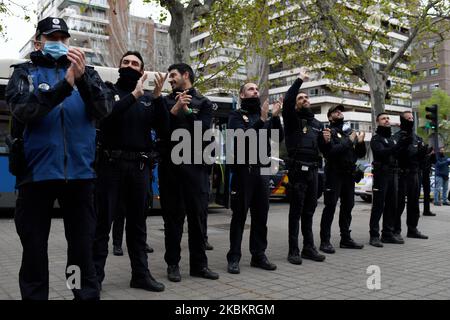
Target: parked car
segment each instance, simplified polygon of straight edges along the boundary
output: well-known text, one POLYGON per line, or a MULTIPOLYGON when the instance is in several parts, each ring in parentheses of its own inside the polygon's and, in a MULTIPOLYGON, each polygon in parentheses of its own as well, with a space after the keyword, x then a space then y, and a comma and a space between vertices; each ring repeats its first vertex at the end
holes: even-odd
POLYGON ((371 202, 372 200, 372 188, 373 182, 372 165, 370 164, 366 164, 362 165, 364 169, 364 175, 360 182, 356 183, 355 184, 355 194, 361 197, 361 199, 365 201, 366 202, 371 202))

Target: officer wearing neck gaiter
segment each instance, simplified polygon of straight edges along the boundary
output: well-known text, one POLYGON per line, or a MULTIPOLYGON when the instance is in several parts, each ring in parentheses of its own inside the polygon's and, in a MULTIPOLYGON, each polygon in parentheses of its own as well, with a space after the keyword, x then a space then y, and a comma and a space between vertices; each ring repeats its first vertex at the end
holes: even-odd
POLYGON ((406 222, 408 230, 407 237, 411 238, 428 239, 428 237, 422 234, 417 228, 420 215, 419 202, 420 189, 419 176, 420 163, 424 160, 428 147, 424 144, 423 139, 418 136, 413 132, 414 124, 414 119, 413 114, 409 111, 405 111, 400 116, 400 131, 395 134, 394 139, 398 142, 404 136, 410 137, 410 142, 407 147, 405 152, 401 153, 398 158, 400 171, 399 176, 398 206, 394 222, 394 232, 397 238, 401 238, 401 216, 405 207, 405 196, 408 200, 406 206, 407 215, 406 222))
POLYGON ((250 242, 251 266, 268 270, 276 270, 276 265, 270 262, 265 254, 267 246, 267 221, 269 206, 269 176, 260 174, 263 165, 258 157, 259 153, 257 149, 252 147, 260 145, 260 141, 263 137, 260 130, 267 130, 266 142, 270 147, 270 129, 279 130, 281 141, 284 137, 279 116, 281 112, 281 101, 276 102, 273 107, 272 118, 268 117, 269 105, 267 100, 261 107, 258 85, 251 83, 247 83, 240 88, 241 109, 230 112, 228 120, 228 129, 241 130, 257 138, 252 142, 246 140, 243 149, 235 138, 234 163, 231 167, 232 176, 231 183, 231 201, 232 217, 230 227, 230 249, 227 255, 228 265, 227 269, 229 273, 236 274, 240 273, 241 245, 246 218, 249 208, 251 213, 250 242), (239 158, 245 158, 244 163, 239 163, 239 158))
POLYGON ((285 128, 286 145, 289 157, 288 164, 289 174, 288 196, 290 201, 289 216, 289 250, 287 259, 290 263, 298 265, 302 263, 302 258, 320 262, 325 260, 325 256, 318 253, 314 243, 312 227, 314 213, 317 205, 318 187, 318 168, 321 162, 320 152, 325 152, 330 146, 330 129, 324 129, 322 124, 316 119, 310 108, 309 96, 299 90, 303 82, 309 79, 306 69, 301 67, 299 77, 295 81, 286 94, 283 112, 283 116, 285 128), (300 218, 303 238, 303 248, 300 255, 298 242, 300 218))
POLYGON ((372 207, 370 219, 370 245, 377 247, 383 247, 383 243, 403 244, 404 242, 401 238, 394 234, 394 219, 396 214, 398 186, 398 158, 410 142, 410 136, 402 134, 399 141, 395 141, 392 136, 389 114, 383 113, 379 113, 376 118, 377 126, 376 133, 372 138, 370 144, 374 159, 372 163, 373 183, 373 194, 372 207), (380 235, 379 222, 383 215, 383 227, 380 240, 380 235))
POLYGON ((325 171, 326 179, 324 193, 324 202, 325 206, 322 214, 320 231, 321 239, 320 251, 332 254, 335 250, 330 241, 331 233, 331 227, 336 206, 338 199, 340 199, 340 205, 339 222, 341 239, 340 244, 340 248, 357 249, 362 249, 363 245, 356 242, 350 237, 350 226, 352 218, 351 212, 354 205, 354 197, 355 179, 354 175, 357 159, 365 156, 366 150, 364 139, 364 133, 357 134, 354 130, 344 130, 344 117, 343 113, 344 109, 344 105, 338 105, 330 108, 327 114, 330 121, 331 137, 330 146, 325 154, 326 162, 325 171))
POLYGON ((151 179, 151 154, 153 147, 151 136, 151 130, 168 122, 168 113, 164 106, 161 94, 162 87, 166 78, 160 74, 156 75, 153 96, 142 88, 148 76, 144 72, 144 62, 139 52, 129 51, 122 56, 120 63, 119 78, 116 84, 107 83, 111 90, 111 97, 114 101, 113 110, 110 115, 101 122, 98 139, 101 147, 99 151, 98 177, 96 194, 98 213, 98 222, 94 247, 94 260, 97 272, 97 276, 100 287, 105 277, 105 265, 108 252, 108 242, 112 221, 123 214, 126 218, 126 240, 131 266, 131 278, 130 287, 152 291, 164 291, 164 285, 153 278, 149 270, 147 253, 145 249, 147 237, 145 215, 151 179))

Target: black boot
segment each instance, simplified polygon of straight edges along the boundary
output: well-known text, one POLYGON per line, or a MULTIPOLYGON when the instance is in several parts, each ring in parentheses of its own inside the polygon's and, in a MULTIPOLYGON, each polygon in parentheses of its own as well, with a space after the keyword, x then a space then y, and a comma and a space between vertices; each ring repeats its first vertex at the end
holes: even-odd
POLYGON ((207 267, 204 267, 199 270, 192 270, 190 271, 190 275, 194 277, 199 277, 212 280, 216 280, 219 279, 219 275, 216 273, 212 271, 207 267))
POLYGON ((136 288, 143 289, 149 291, 160 292, 164 291, 165 287, 164 284, 158 282, 153 278, 151 274, 147 276, 142 278, 138 278, 132 277, 132 278, 130 282, 130 287, 132 288, 136 288))
POLYGON ((318 248, 322 251, 329 254, 333 254, 335 253, 335 249, 334 248, 330 242, 325 242, 327 243, 321 243, 320 247, 318 248))
POLYGON ((375 247, 381 247, 379 248, 383 247, 383 244, 381 242, 379 237, 370 237, 370 241, 369 244, 375 247))
POLYGON ((340 244, 340 248, 353 249, 361 249, 365 246, 362 244, 360 244, 356 242, 351 238, 341 238, 340 244))
POLYGON ((319 253, 316 248, 315 246, 310 246, 308 247, 304 247, 301 253, 301 257, 305 259, 313 260, 314 261, 321 262, 325 260, 325 256, 319 253))
POLYGON ((407 235, 408 238, 425 239, 428 239, 428 236, 424 235, 419 231, 416 229, 412 229, 414 230, 408 230, 407 235))
POLYGON ((121 246, 115 245, 113 247, 113 255, 118 256, 123 256, 123 254, 124 254, 121 246))
POLYGON ((180 272, 179 267, 178 265, 169 265, 167 269, 168 280, 172 282, 180 282, 181 280, 181 276, 180 272))

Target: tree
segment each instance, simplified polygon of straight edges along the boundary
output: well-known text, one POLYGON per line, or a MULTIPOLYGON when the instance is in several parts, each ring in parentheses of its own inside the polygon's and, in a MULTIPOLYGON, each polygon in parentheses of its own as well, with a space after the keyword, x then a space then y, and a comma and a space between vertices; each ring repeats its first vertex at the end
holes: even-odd
MULTIPOLYGON (((450 6, 447 0, 438 0, 418 1, 402 0, 393 2, 382 0, 345 1, 329 0, 313 0, 311 5, 307 6, 302 1, 298 1, 304 15, 308 16, 305 26, 310 31, 308 35, 317 42, 320 49, 320 56, 314 55, 305 61, 312 66, 320 63, 318 59, 331 63, 332 67, 326 69, 330 77, 345 81, 355 75, 361 82, 369 87, 373 129, 376 127, 374 121, 376 114, 384 111, 387 89, 387 80, 402 71, 396 67, 401 63, 409 63, 411 55, 408 50, 415 39, 428 32, 437 32, 437 26, 443 33, 442 26, 448 28, 448 24, 443 23, 449 19, 450 6), (386 36, 387 32, 398 31, 404 34, 405 40, 400 43, 386 36), (374 64, 372 59, 377 56, 384 60, 382 64, 374 64), (396 50, 392 51, 395 46, 396 50)), ((401 80, 395 82, 401 87, 401 80)), ((306 31, 304 27, 298 30, 306 31)))
POLYGON ((18 1, 8 0, 2 0, 0 3, 0 37, 7 38, 7 31, 4 25, 4 18, 10 16, 15 16, 25 20, 25 21, 29 22, 31 18, 30 19, 31 10, 25 5, 18 3, 18 1))
POLYGON ((184 1, 180 0, 144 0, 144 3, 155 3, 168 10, 171 16, 171 20, 169 28, 169 32, 173 51, 173 62, 178 63, 182 62, 186 63, 190 63, 190 48, 191 30, 195 21, 209 12, 213 4, 219 1, 215 0, 206 0, 202 1, 198 0, 189 0, 184 1))
POLYGON ((439 111, 438 118, 439 122, 438 126, 439 130, 439 136, 442 140, 445 146, 450 146, 450 123, 449 119, 450 109, 450 96, 444 91, 440 89, 434 89, 430 98, 426 100, 422 101, 419 107, 419 127, 418 131, 419 135, 427 141, 429 140, 431 132, 425 128, 425 124, 427 120, 425 118, 425 108, 435 104, 439 106, 439 111))
POLYGON ((311 67, 321 77, 330 78, 332 88, 342 88, 359 86, 362 92, 365 85, 369 91, 373 128, 375 115, 384 110, 389 83, 393 83, 392 91, 409 92, 412 77, 410 73, 411 59, 410 47, 414 40, 429 32, 444 32, 449 29, 450 6, 448 0, 437 0, 419 1, 401 0, 394 3, 386 0, 313 0, 306 4, 304 0, 276 1, 268 2, 261 0, 225 0, 230 5, 220 5, 220 12, 210 16, 229 23, 231 27, 222 28, 222 32, 213 26, 211 38, 227 38, 228 43, 239 43, 243 51, 242 57, 246 61, 251 61, 252 49, 263 56, 275 66, 278 62, 283 70, 304 65, 311 67), (405 38, 402 42, 386 35, 390 32, 397 32, 405 38), (265 9, 269 12, 269 28, 265 28, 265 9), (237 19, 238 24, 229 22, 237 19), (234 5, 234 11, 227 10, 234 5), (379 63, 373 62, 375 57, 379 63))

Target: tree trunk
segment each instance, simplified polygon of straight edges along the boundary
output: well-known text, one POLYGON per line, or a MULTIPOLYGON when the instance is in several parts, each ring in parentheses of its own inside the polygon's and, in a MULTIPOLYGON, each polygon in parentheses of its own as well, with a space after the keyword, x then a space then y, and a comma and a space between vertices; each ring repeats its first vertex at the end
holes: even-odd
POLYGON ((191 30, 194 20, 194 11, 186 9, 173 11, 171 13, 171 23, 169 28, 169 32, 171 44, 172 52, 172 63, 181 63, 181 62, 189 64, 190 62, 190 48, 191 30))
POLYGON ((259 14, 254 18, 258 19, 254 23, 255 32, 262 34, 258 43, 254 43, 253 45, 258 47, 252 47, 250 59, 246 62, 247 75, 248 81, 252 81, 257 84, 260 91, 260 97, 262 102, 269 98, 269 58, 264 53, 268 50, 270 41, 269 37, 269 13, 267 4, 267 0, 257 0, 255 5, 259 10, 259 14))
POLYGON ((383 76, 379 74, 374 74, 368 82, 370 90, 371 111, 372 115, 372 133, 374 133, 376 129, 376 116, 380 113, 385 111, 386 84, 386 81, 383 76))
POLYGON ((247 70, 247 77, 249 81, 252 81, 257 84, 260 91, 260 95, 261 101, 265 101, 269 95, 269 87, 268 83, 269 77, 269 65, 267 57, 262 56, 253 51, 251 59, 249 59, 246 66, 247 70))

